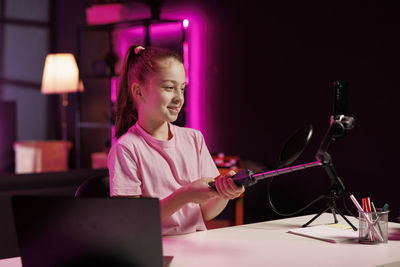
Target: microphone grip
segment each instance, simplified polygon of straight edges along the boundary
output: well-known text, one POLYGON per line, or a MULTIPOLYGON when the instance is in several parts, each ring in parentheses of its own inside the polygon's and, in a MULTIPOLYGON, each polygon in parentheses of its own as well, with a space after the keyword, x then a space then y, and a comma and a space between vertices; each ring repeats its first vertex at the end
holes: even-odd
MULTIPOLYGON (((257 182, 253 177, 253 172, 249 170, 244 169, 242 170, 241 170, 233 176, 231 177, 233 181, 234 181, 236 185, 241 186, 248 187, 256 183, 257 182)), ((210 182, 209 185, 211 187, 215 190, 217 190, 215 184, 214 180, 213 182, 210 182)))

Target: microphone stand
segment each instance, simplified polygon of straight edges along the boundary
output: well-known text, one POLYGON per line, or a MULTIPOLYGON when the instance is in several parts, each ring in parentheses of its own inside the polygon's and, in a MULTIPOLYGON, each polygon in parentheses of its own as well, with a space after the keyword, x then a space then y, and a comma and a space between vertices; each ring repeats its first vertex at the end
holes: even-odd
POLYGON ((340 115, 339 116, 331 117, 331 123, 329 128, 320 146, 316 155, 316 159, 320 161, 323 167, 331 181, 330 189, 324 196, 328 199, 327 208, 319 213, 301 227, 306 227, 311 223, 323 213, 329 210, 332 212, 334 219, 334 223, 338 222, 336 215, 337 212, 351 227, 355 232, 357 229, 344 215, 336 206, 336 199, 342 198, 344 194, 345 187, 338 174, 333 164, 332 158, 327 151, 329 146, 331 142, 345 135, 345 131, 354 128, 354 118, 348 116, 340 115))
MULTIPOLYGON (((231 179, 238 185, 243 185, 244 187, 248 187, 254 185, 260 180, 309 168, 317 166, 322 166, 328 175, 331 181, 329 192, 327 194, 320 196, 328 199, 327 208, 319 213, 306 223, 303 227, 307 226, 322 214, 328 210, 331 210, 334 217, 334 222, 337 223, 336 213, 340 214, 347 223, 356 231, 357 229, 344 215, 336 206, 336 199, 343 197, 345 188, 334 167, 331 157, 327 151, 331 141, 344 136, 346 130, 351 130, 354 126, 354 118, 352 117, 341 115, 332 116, 330 126, 320 146, 316 155, 316 161, 309 163, 284 168, 261 173, 254 174, 251 170, 245 169, 240 170, 231 179)), ((216 190, 215 182, 210 182, 209 185, 216 190)))

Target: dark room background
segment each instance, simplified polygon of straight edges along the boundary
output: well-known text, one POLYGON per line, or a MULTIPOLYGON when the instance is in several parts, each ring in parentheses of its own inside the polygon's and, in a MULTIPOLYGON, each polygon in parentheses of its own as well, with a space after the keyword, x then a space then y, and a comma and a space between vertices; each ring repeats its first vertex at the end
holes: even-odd
MULTIPOLYGON (((349 82, 349 115, 355 118, 355 128, 347 133, 345 137, 332 143, 329 151, 346 189, 345 201, 351 210, 355 212, 347 195, 354 194, 358 199, 369 196, 379 208, 386 203, 390 203, 391 221, 398 220, 400 203, 398 193, 400 185, 397 167, 399 143, 397 122, 398 104, 400 48, 398 7, 381 1, 281 1, 225 1, 165 0, 161 10, 161 19, 180 9, 198 10, 204 17, 205 55, 204 106, 206 113, 204 120, 204 135, 211 152, 240 156, 247 167, 272 169, 277 166, 280 152, 286 141, 295 130, 307 124, 313 124, 314 134, 309 145, 296 163, 314 162, 314 155, 328 127, 333 110, 333 80, 344 80, 349 82)), ((325 194, 329 185, 329 179, 320 167, 276 178, 272 187, 272 199, 281 210, 292 211, 299 208, 321 194, 325 194)), ((53 0, 50 6, 50 33, 49 52, 77 52, 77 28, 86 24, 85 9, 90 1, 53 0)), ((246 191, 245 206, 245 222, 253 222, 277 217, 268 207, 266 200, 266 182, 262 182, 246 191)), ((48 139, 60 137, 59 124, 55 115, 48 115, 49 121, 24 127, 27 132, 42 127, 42 136, 26 136, 26 138, 39 138, 48 139)), ((56 108, 57 99, 49 97, 46 105, 48 109, 56 108)), ((73 136, 73 102, 70 112, 70 136, 73 136)), ((325 206, 322 201, 307 212, 317 212, 325 206)), ((2 82, 1 95, 3 101, 5 86, 2 82)), ((44 105, 41 99, 33 105, 44 105)), ((40 87, 30 89, 39 93, 40 87)), ((340 199, 339 207, 345 212, 340 199)), ((27 96, 32 101, 36 101, 34 97, 27 96)))

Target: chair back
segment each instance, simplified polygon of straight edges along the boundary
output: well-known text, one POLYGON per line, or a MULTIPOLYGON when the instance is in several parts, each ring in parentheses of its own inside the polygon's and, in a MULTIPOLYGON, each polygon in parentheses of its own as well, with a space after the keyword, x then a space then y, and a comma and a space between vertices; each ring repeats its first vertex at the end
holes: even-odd
POLYGON ((79 186, 75 193, 75 197, 77 198, 88 197, 110 197, 109 176, 107 175, 102 175, 100 176, 94 176, 87 179, 79 186))

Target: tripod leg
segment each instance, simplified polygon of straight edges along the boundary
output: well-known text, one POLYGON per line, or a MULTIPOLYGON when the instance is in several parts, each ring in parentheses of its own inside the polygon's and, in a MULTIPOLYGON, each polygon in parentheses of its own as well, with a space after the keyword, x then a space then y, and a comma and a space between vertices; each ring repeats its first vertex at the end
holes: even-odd
POLYGON ((329 208, 328 206, 328 208, 324 210, 319 213, 306 223, 307 224, 302 225, 302 227, 306 227, 316 219, 323 213, 327 211, 329 208))
POLYGON ((336 210, 347 223, 351 226, 354 231, 357 231, 357 229, 345 216, 340 210, 336 208, 336 210))
POLYGON ((336 210, 335 212, 336 208, 334 207, 330 207, 332 213, 334 218, 334 222, 335 224, 338 223, 337 217, 336 214, 336 210))

